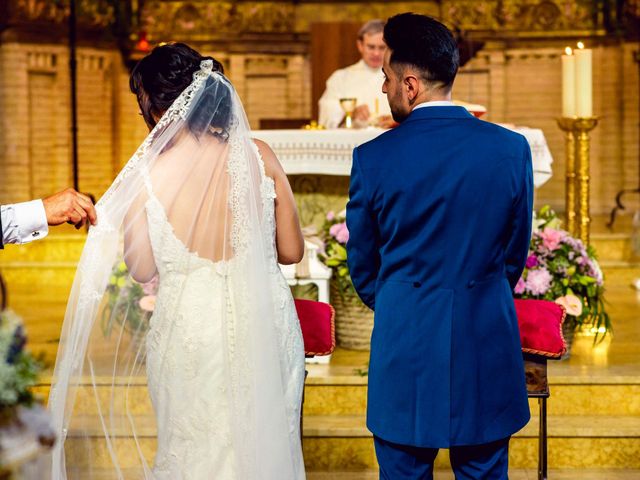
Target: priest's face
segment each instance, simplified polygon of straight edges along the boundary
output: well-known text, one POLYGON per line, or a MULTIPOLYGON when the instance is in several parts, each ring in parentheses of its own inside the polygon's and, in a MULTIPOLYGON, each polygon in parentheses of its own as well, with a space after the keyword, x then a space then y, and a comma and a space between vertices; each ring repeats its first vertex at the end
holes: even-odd
POLYGON ((372 34, 365 34, 362 39, 357 41, 357 46, 362 58, 367 65, 372 68, 379 68, 382 66, 384 53, 386 49, 386 45, 383 39, 383 32, 372 34))
POLYGON ((384 75, 384 82, 382 88, 382 92, 386 94, 393 119, 399 123, 405 120, 411 112, 411 107, 403 83, 403 79, 390 64, 391 51, 387 49, 384 55, 384 59, 382 68, 384 75))

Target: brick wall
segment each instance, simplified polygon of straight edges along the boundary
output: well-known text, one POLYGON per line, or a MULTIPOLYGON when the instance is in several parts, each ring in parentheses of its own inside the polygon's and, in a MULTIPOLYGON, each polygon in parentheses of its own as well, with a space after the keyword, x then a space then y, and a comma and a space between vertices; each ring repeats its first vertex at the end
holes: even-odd
MULTIPOLYGON (((71 184, 68 55, 64 45, 0 44, 0 177, 0 202, 19 201, 41 196, 71 184)), ((454 89, 454 98, 487 105, 489 121, 513 123, 543 130, 554 159, 554 177, 536 192, 536 204, 550 203, 560 212, 564 208, 564 141, 555 119, 560 115, 561 83, 560 56, 565 44, 546 43, 525 48, 486 48, 462 70, 454 89)), ((128 87, 128 74, 118 51, 82 48, 78 52, 78 87, 80 186, 82 190, 101 195, 147 133, 135 100, 128 87)), ((592 137, 592 206, 594 214, 609 212, 617 190, 638 186, 638 102, 638 64, 632 59, 636 44, 616 43, 594 49, 594 112, 602 118, 592 137)), ((310 62, 305 55, 205 52, 219 58, 243 100, 251 126, 257 129, 261 118, 302 118, 310 116, 310 62)), ((631 209, 639 207, 637 200, 629 196, 631 209)))

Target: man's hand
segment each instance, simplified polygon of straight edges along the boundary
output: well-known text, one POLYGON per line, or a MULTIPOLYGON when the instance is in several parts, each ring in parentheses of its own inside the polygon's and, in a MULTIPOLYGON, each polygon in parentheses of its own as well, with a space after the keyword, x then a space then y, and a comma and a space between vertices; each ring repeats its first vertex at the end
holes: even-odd
POLYGON ((376 120, 376 126, 382 128, 392 128, 398 126, 398 123, 394 121, 391 115, 382 115, 384 116, 379 116, 376 120))
POLYGON ((352 117, 354 120, 363 121, 368 121, 370 117, 370 111, 368 105, 364 104, 365 105, 361 105, 357 106, 353 112, 352 117))
POLYGON ((48 225, 53 226, 59 225, 65 222, 72 224, 78 229, 85 225, 88 220, 92 225, 96 225, 97 221, 97 215, 93 203, 89 197, 76 191, 71 188, 67 189, 45 198, 43 202, 47 219, 48 225))

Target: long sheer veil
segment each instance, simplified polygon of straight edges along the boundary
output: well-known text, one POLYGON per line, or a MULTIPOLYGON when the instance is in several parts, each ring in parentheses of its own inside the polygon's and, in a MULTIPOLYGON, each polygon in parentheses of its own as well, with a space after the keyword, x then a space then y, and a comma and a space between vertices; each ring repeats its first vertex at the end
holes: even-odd
MULTIPOLYGON (((280 353, 271 278, 274 266, 273 235, 265 226, 262 159, 252 140, 243 107, 231 83, 205 59, 191 82, 159 121, 97 204, 98 224, 90 230, 71 291, 62 330, 49 405, 59 440, 53 452, 53 478, 154 478, 152 470, 157 422, 171 422, 171 412, 158 412, 154 417, 147 387, 147 348, 154 322, 153 312, 162 306, 164 318, 175 318, 176 325, 190 321, 181 310, 187 304, 200 313, 197 318, 210 318, 222 338, 211 350, 224 359, 217 374, 222 376, 232 421, 229 441, 234 448, 234 470, 238 479, 300 479, 294 453, 301 447, 292 438, 286 403, 287 366, 280 353), (223 279, 221 287, 207 284, 207 276, 197 272, 210 270, 223 279), (209 311, 197 306, 218 295, 225 299, 209 311), (175 286, 162 291, 163 273, 177 278, 175 286), (161 251, 168 258, 154 258, 161 251), (180 283, 181 275, 192 280, 180 283)), ((161 354, 171 343, 184 341, 180 336, 163 330, 154 366, 165 361, 170 369, 170 356, 161 354)), ((183 396, 185 406, 201 392, 173 388, 169 394, 183 396)), ((198 364, 174 373, 184 377, 198 372, 198 364)))

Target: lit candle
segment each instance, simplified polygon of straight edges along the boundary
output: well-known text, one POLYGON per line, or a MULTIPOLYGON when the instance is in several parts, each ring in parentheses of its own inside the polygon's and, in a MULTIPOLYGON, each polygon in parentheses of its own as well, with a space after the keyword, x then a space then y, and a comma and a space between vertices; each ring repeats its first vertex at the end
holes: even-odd
POLYGON ((575 77, 575 57, 570 47, 566 47, 565 54, 561 56, 562 62, 562 113, 563 117, 572 117, 576 115, 576 100, 575 77))
POLYGON ((584 43, 578 42, 578 48, 575 52, 576 97, 576 116, 583 118, 587 118, 592 117, 592 50, 584 48, 584 43))

